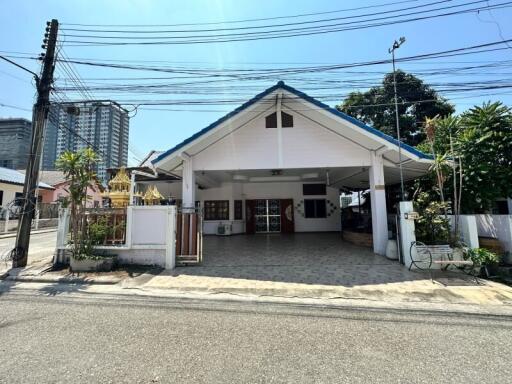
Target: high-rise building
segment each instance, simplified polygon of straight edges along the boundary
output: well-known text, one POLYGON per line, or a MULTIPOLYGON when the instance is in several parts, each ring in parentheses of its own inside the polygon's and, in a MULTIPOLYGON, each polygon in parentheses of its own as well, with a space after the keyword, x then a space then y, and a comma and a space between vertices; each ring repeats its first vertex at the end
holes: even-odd
POLYGON ((15 169, 25 169, 27 165, 29 149, 30 147, 32 127, 29 120, 22 118, 4 118, 0 120, 0 167, 15 169))
POLYGON ((107 168, 113 168, 127 165, 128 154, 129 122, 128 112, 118 104, 114 102, 89 101, 85 102, 53 104, 50 111, 46 132, 45 145, 43 155, 43 169, 54 169, 55 160, 66 150, 74 151, 91 146, 101 158, 97 170, 98 178, 105 183, 107 182, 107 168))

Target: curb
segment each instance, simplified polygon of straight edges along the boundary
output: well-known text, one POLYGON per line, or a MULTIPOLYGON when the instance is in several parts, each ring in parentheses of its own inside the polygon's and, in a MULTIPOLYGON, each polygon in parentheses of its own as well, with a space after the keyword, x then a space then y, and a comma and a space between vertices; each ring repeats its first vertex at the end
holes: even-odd
MULTIPOLYGON (((51 228, 47 229, 43 229, 35 231, 31 231, 31 235, 41 234, 45 233, 56 232, 57 230, 57 228, 51 228)), ((4 239, 16 237, 17 236, 17 232, 12 232, 14 233, 10 233, 4 234, 6 233, 0 234, 0 239, 4 239)))
MULTIPOLYGON (((257 289, 233 287, 214 288, 210 288, 202 286, 172 287, 155 286, 139 287, 144 290, 164 292, 165 291, 173 291, 185 294, 200 294, 219 295, 224 294, 238 296, 271 297, 287 299, 338 300, 363 300, 369 302, 385 302, 381 294, 374 294, 365 290, 345 293, 326 290, 303 290, 299 291, 280 288, 257 289)), ((445 306, 456 305, 481 305, 481 304, 462 299, 462 300, 450 302, 432 292, 430 300, 422 299, 424 292, 410 292, 402 297, 394 296, 392 300, 402 303, 420 303, 445 306)), ((512 310, 512 301, 508 300, 499 305, 512 310)), ((398 292, 390 292, 386 296, 394 295, 398 292)))
POLYGON ((99 285, 113 285, 117 284, 123 280, 121 279, 99 280, 76 277, 68 278, 70 277, 64 277, 56 278, 52 277, 34 276, 13 276, 7 275, 0 280, 9 281, 31 283, 53 283, 76 284, 99 285))

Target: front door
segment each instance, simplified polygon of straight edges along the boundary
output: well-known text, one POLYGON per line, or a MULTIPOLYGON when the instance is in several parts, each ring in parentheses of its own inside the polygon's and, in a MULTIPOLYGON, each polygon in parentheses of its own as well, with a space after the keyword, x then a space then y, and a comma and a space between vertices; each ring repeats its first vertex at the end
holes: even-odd
POLYGON ((246 233, 249 234, 254 234, 255 232, 255 215, 254 217, 255 209, 255 200, 246 200, 246 233))
POLYGON ((281 232, 281 203, 279 199, 259 199, 255 201, 255 231, 258 233, 275 233, 281 232))
POLYGON ((281 206, 281 233, 294 233, 294 214, 293 199, 282 199, 280 204, 281 206))

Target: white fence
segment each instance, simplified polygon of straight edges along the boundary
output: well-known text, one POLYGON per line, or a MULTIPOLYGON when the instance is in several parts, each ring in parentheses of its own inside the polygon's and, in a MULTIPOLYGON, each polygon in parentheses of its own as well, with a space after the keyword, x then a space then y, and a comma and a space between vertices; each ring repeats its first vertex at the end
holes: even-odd
POLYGON ((481 215, 476 215, 477 226, 478 230, 478 236, 487 237, 498 239, 505 252, 512 252, 512 215, 499 215, 483 214, 481 215))
MULTIPOLYGON (((116 255, 119 263, 124 264, 154 265, 169 269, 175 268, 175 238, 176 206, 127 206, 126 240, 124 245, 100 246, 95 248, 102 253, 116 255)), ((60 214, 56 249, 57 247, 55 262, 67 262, 65 252, 68 248, 69 214, 68 210, 62 210, 60 214)))

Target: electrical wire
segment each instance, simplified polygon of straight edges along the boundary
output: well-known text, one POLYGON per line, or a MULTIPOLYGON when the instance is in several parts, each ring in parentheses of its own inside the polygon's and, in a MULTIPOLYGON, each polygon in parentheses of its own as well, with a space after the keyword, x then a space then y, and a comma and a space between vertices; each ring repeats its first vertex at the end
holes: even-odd
MULTIPOLYGON (((341 23, 312 27, 294 28, 280 30, 256 32, 249 32, 242 34, 226 34, 190 36, 176 36, 167 38, 175 40, 151 41, 124 41, 120 42, 89 40, 69 40, 69 46, 91 46, 154 45, 187 44, 224 43, 224 42, 247 41, 291 37, 315 35, 329 33, 370 28, 393 25, 403 23, 456 15, 492 9, 501 9, 510 7, 512 2, 504 2, 498 4, 486 5, 478 7, 432 15, 426 15, 414 17, 406 19, 378 22, 371 24, 364 24, 365 21, 373 21, 371 20, 364 20, 360 22, 355 22, 341 23), (202 41, 197 39, 203 37, 202 41)), ((417 12, 416 13, 422 14, 425 12, 417 12)))

